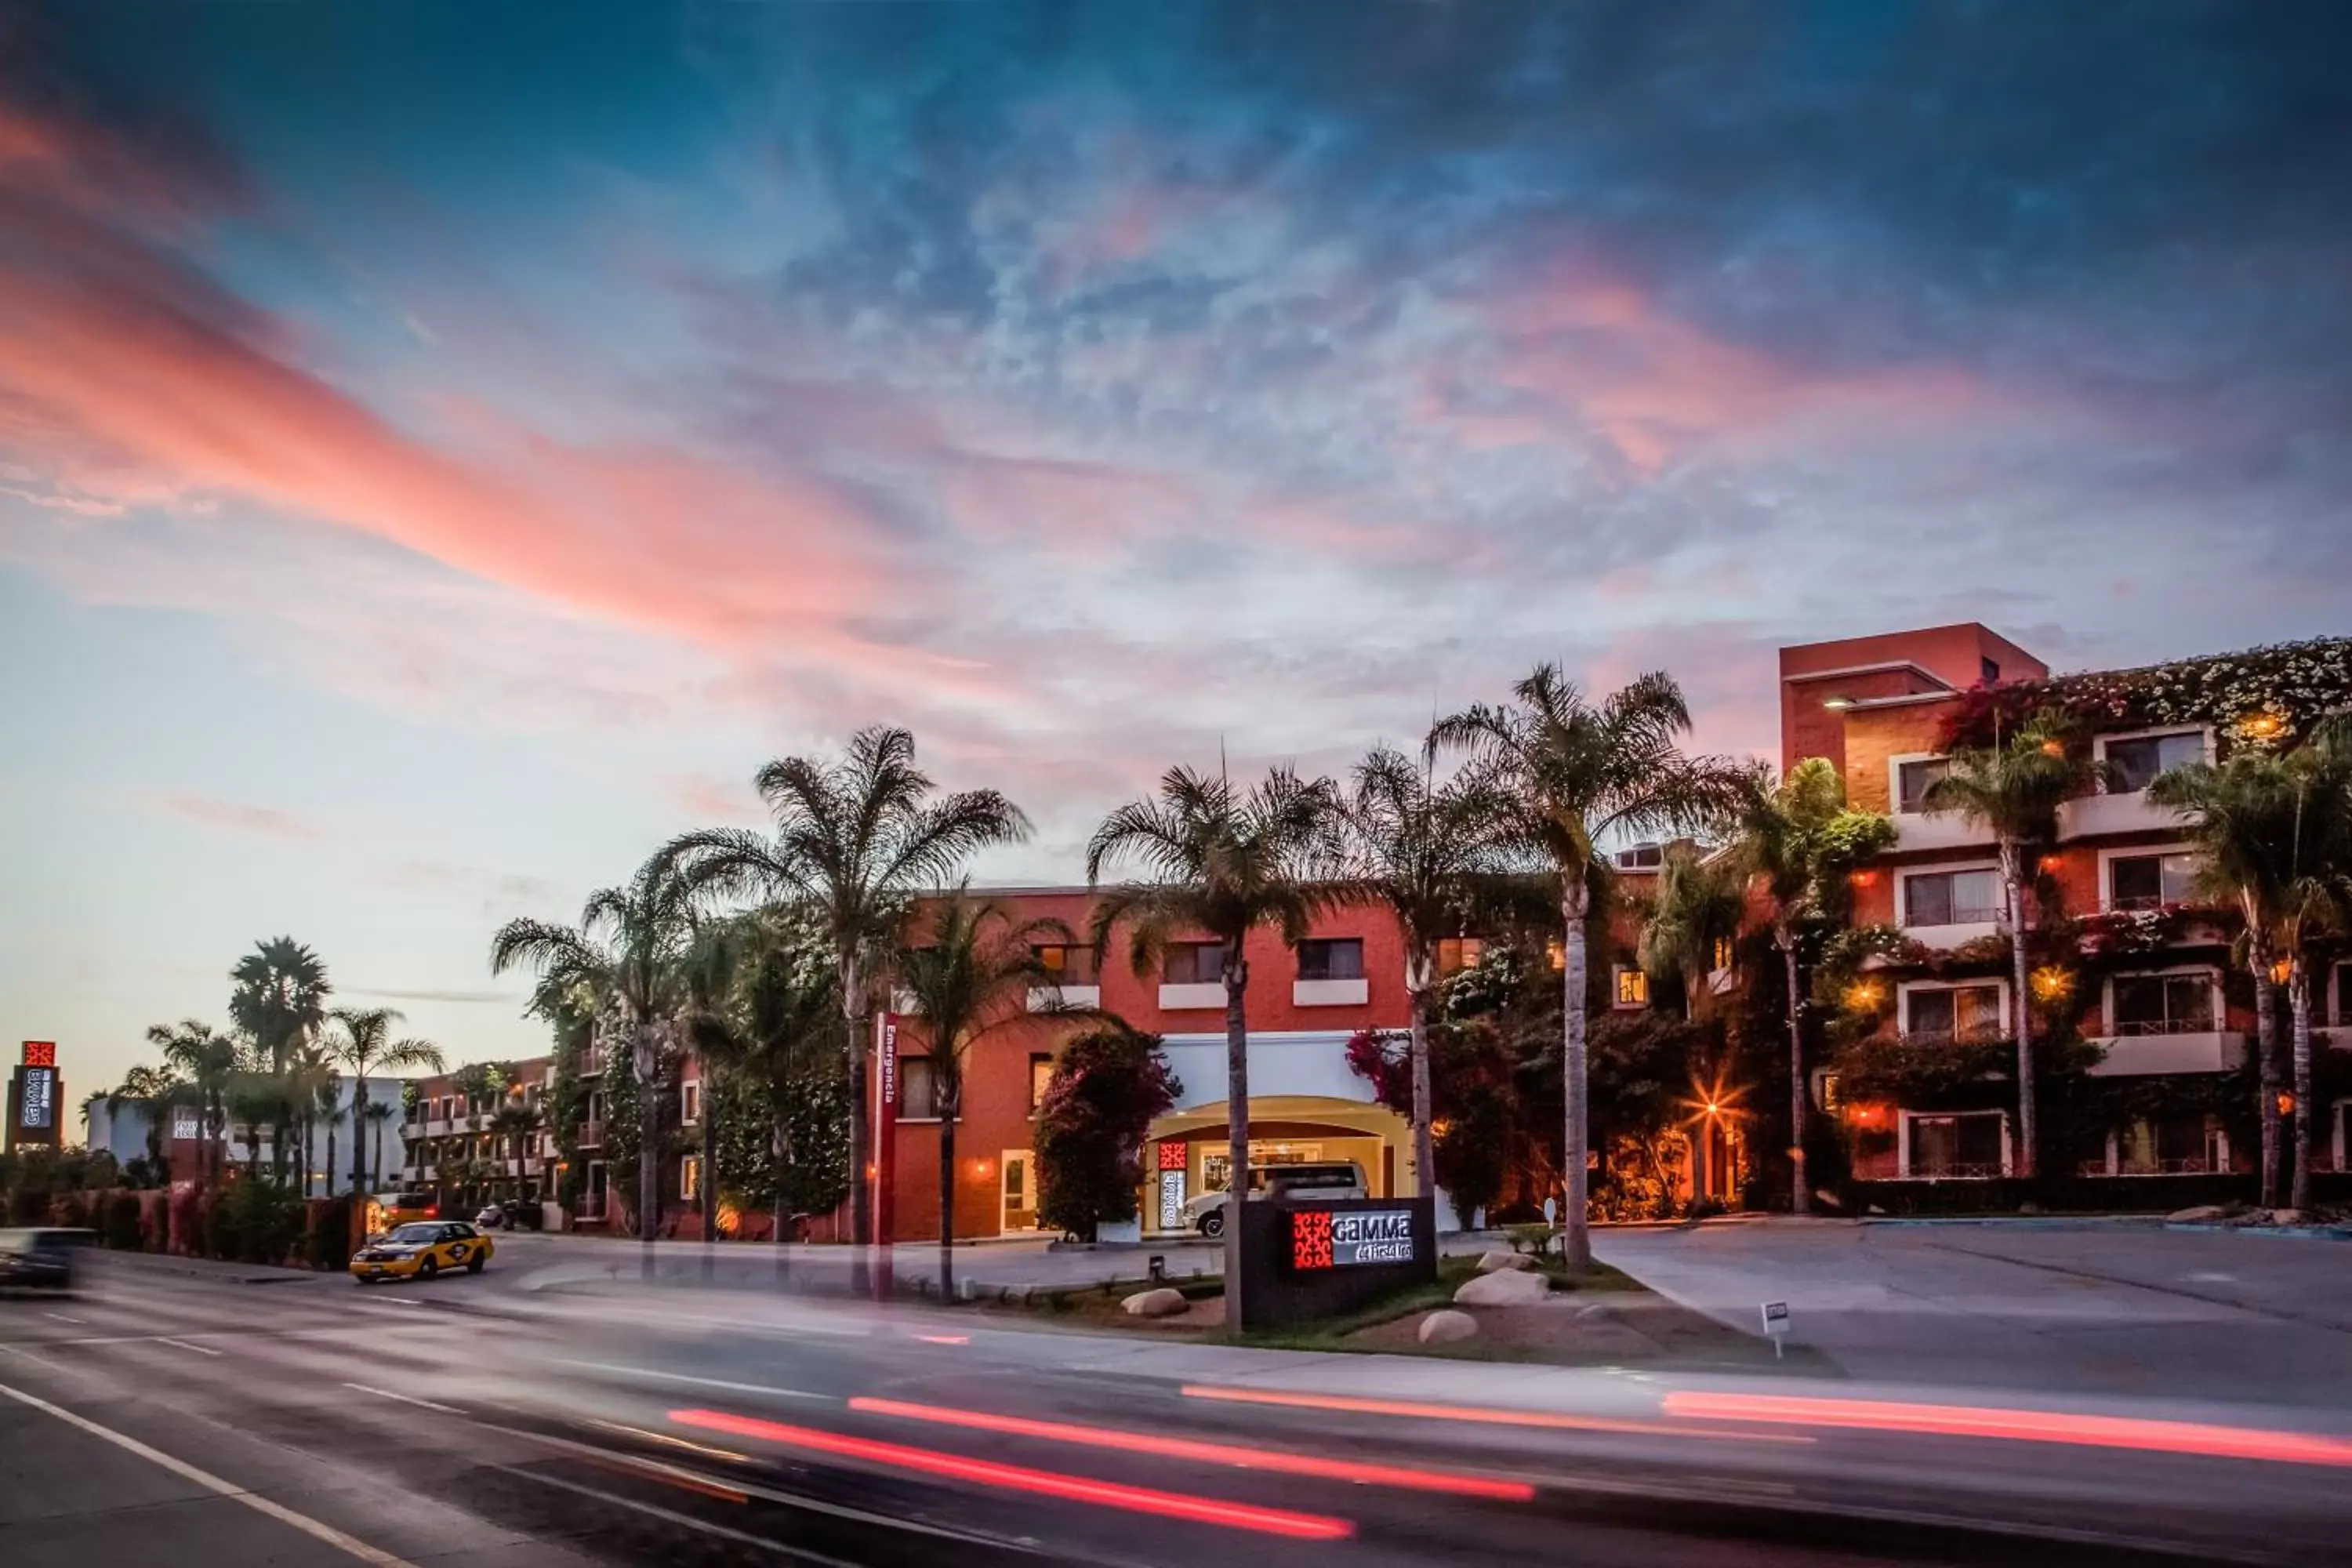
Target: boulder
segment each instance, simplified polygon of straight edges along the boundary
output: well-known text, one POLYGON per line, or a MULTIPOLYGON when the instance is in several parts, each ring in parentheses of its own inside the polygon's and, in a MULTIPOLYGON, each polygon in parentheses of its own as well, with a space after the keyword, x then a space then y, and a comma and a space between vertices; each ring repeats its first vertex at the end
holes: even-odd
POLYGON ((2302 1210, 2289 1207, 2272 1210, 2269 1223, 2283 1226, 2300 1226, 2305 1218, 2302 1210))
POLYGON ((1454 1305, 1499 1307, 1526 1305, 1542 1301, 1549 1293, 1549 1281, 1540 1273, 1519 1270, 1504 1270, 1477 1276, 1458 1288, 1454 1298, 1454 1305))
POLYGON ((1481 1275, 1510 1270, 1526 1270, 1535 1267, 1534 1259, 1525 1254, 1496 1249, 1486 1252, 1480 1257, 1475 1269, 1481 1275))
POLYGON ((1451 1343, 1475 1337, 1478 1331, 1476 1321, 1468 1313, 1449 1310, 1440 1310, 1427 1314, 1417 1328, 1417 1340, 1423 1344, 1451 1343))
POLYGON ((2169 1223, 2192 1224, 2205 1224, 2217 1223, 2226 1218, 2226 1211, 2221 1205, 2207 1205, 2189 1207, 2169 1214, 2167 1217, 2169 1223))
POLYGON ((1127 1315, 1149 1318, 1162 1318, 1179 1315, 1187 1310, 1189 1303, 1181 1291, 1169 1288, 1160 1288, 1139 1292, 1125 1298, 1121 1304, 1122 1310, 1127 1315))

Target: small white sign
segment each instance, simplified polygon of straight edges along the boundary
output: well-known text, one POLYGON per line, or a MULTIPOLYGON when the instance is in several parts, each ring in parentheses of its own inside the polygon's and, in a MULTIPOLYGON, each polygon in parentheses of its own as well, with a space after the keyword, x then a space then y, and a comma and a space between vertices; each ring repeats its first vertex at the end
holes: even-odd
POLYGON ((1786 1302, 1768 1302, 1761 1305, 1761 1310, 1764 1333, 1776 1338, 1786 1335, 1790 1330, 1790 1310, 1786 1302))

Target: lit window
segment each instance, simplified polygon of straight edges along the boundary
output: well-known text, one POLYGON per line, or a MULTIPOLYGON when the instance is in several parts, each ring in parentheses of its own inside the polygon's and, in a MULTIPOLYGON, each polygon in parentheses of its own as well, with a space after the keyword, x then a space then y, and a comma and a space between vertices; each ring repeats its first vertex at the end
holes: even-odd
POLYGON ((1646 973, 1636 966, 1616 965, 1613 969, 1613 1003, 1616 1007, 1630 1009, 1646 1006, 1649 1001, 1646 973))
POLYGON ((1098 984, 1098 973, 1095 952, 1091 947, 1078 944, 1045 944, 1034 947, 1033 952, 1040 967, 1049 975, 1055 985, 1085 986, 1098 984))
POLYGON ((1717 937, 1714 942, 1712 969, 1718 972, 1727 970, 1732 966, 1734 949, 1733 940, 1728 937, 1717 937))
POLYGON ((1908 1036, 1931 1040, 1977 1041, 2000 1038, 2004 1031, 2001 990, 1997 983, 1947 987, 1913 989, 1906 994, 1905 1033, 1908 1036))
POLYGON ((1362 944, 1361 939, 1324 939, 1303 942, 1298 946, 1298 978, 1303 981, 1351 980, 1363 978, 1362 944))
POLYGON ((1051 1055, 1031 1055, 1029 1061, 1029 1109, 1033 1116, 1042 1105, 1054 1073, 1055 1060, 1051 1055))
POLYGON ((680 1199, 690 1201, 697 1199, 700 1194, 700 1162, 698 1157, 688 1156, 680 1162, 680 1199))
POLYGON ((1446 976, 1478 966, 1483 955, 1484 941, 1477 938, 1440 939, 1436 945, 1436 965, 1438 975, 1446 976))

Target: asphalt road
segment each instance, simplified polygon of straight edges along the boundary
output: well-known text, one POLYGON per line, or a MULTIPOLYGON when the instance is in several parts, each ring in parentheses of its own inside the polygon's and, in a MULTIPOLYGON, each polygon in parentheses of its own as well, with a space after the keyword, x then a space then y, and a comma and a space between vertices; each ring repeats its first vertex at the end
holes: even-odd
POLYGON ((1522 1558, 1584 1563, 2140 1563, 2168 1548, 2187 1561, 2345 1562, 2352 1531, 2352 1422, 2305 1421, 2284 1436, 2276 1413, 2180 1406, 2062 1414, 2058 1431, 1983 1433, 1911 1393, 1832 1380, 1704 1384, 1637 1373, 1171 1345, 1059 1330, 1002 1315, 551 1276, 513 1249, 485 1276, 381 1288, 258 1270, 179 1271, 164 1260, 102 1257, 78 1299, 0 1300, 0 1559, 13 1568, 122 1564, 806 1563, 1410 1563, 1522 1558))

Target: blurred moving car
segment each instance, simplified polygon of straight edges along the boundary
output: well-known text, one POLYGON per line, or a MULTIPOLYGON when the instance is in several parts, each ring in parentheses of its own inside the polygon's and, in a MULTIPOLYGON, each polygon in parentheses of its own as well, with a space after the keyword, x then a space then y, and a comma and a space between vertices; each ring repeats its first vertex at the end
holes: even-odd
POLYGON ((0 1289, 24 1289, 66 1290, 73 1288, 76 1250, 94 1237, 92 1232, 65 1227, 31 1227, 0 1230, 0 1289))
MULTIPOLYGON (((1271 1197, 1361 1199, 1370 1195, 1362 1165, 1351 1161, 1297 1163, 1253 1168, 1250 1173, 1250 1196, 1253 1201, 1271 1197)), ((1186 1224, 1212 1239, 1223 1235, 1227 1192, 1218 1191, 1198 1194, 1186 1202, 1184 1212, 1186 1224)))
POLYGON ((394 1279, 431 1279, 445 1269, 459 1268, 478 1274, 493 1255, 493 1241, 472 1225, 450 1220, 402 1224, 382 1237, 373 1239, 353 1256, 348 1268, 359 1283, 369 1284, 394 1279))

